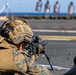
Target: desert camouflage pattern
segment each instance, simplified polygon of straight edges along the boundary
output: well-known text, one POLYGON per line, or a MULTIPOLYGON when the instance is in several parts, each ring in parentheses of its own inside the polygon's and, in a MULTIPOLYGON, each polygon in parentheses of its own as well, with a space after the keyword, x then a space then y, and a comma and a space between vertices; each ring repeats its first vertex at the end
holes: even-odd
POLYGON ((24 41, 28 42, 29 43, 31 42, 33 34, 32 30, 29 25, 25 20, 8 20, 10 21, 6 21, 2 26, 2 28, 3 28, 7 29, 5 30, 8 31, 9 36, 8 38, 0 36, 0 71, 3 72, 7 72, 11 73, 12 72, 16 74, 14 75, 52 75, 47 68, 43 67, 38 63, 37 64, 36 60, 38 57, 42 49, 40 45, 38 46, 40 47, 38 51, 38 54, 34 55, 32 55, 30 56, 28 52, 28 50, 22 51, 24 50, 17 50, 19 49, 15 46, 17 45, 24 41), (13 30, 10 30, 12 29, 7 26, 12 26, 13 28, 13 30))
POLYGON ((6 39, 0 36, 0 71, 3 72, 13 72, 17 74, 17 75, 20 74, 22 75, 21 73, 23 73, 23 75, 52 75, 51 74, 45 67, 43 67, 40 65, 35 61, 36 59, 37 54, 36 56, 32 55, 31 58, 28 54, 28 53, 27 49, 25 52, 21 51, 21 52, 13 45, 10 44, 5 40, 6 39))
POLYGON ((3 72, 8 72, 6 71, 11 72, 16 72, 14 71, 19 72, 21 71, 19 69, 13 61, 13 56, 12 51, 14 47, 15 49, 17 48, 13 45, 8 43, 5 39, 6 38, 4 38, 0 36, 0 71, 3 72))
POLYGON ((46 68, 41 66, 40 64, 36 62, 34 58, 36 57, 34 56, 29 57, 31 56, 29 56, 27 51, 25 52, 21 52, 17 50, 13 50, 14 60, 14 61, 18 67, 22 72, 24 75, 28 74, 29 75, 51 75, 51 74, 46 68))
POLYGON ((6 39, 8 40, 14 43, 14 44, 18 44, 22 42, 23 41, 24 41, 28 42, 26 41, 30 42, 31 42, 31 41, 33 34, 32 29, 31 29, 29 24, 28 24, 26 20, 22 19, 18 19, 20 20, 17 19, 15 20, 9 20, 5 22, 2 26, 2 29, 6 28, 7 32, 8 30, 9 37, 6 39), (10 26, 12 27, 12 29, 7 27, 10 26), (10 29, 11 29, 11 30, 10 31, 10 29))

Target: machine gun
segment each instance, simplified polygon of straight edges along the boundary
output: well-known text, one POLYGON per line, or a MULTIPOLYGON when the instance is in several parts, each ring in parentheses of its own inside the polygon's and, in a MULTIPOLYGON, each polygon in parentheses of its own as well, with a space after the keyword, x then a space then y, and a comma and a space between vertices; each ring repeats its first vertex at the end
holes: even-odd
POLYGON ((53 67, 52 67, 50 58, 48 56, 45 51, 45 45, 49 42, 44 41, 38 36, 33 36, 33 38, 31 42, 27 48, 26 48, 28 51, 29 55, 35 55, 38 51, 38 47, 39 43, 43 48, 43 51, 40 53, 44 53, 48 61, 52 71, 53 69, 53 67))

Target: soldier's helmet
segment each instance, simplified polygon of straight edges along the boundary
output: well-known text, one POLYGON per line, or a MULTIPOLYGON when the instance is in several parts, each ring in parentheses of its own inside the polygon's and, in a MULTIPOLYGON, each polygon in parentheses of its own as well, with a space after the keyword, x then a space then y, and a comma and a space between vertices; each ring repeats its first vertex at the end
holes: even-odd
POLYGON ((19 44, 24 41, 29 42, 31 42, 33 34, 32 30, 27 21, 23 19, 16 19, 14 20, 9 20, 5 22, 4 23, 1 28, 1 35, 7 39, 9 41, 15 44, 19 44))

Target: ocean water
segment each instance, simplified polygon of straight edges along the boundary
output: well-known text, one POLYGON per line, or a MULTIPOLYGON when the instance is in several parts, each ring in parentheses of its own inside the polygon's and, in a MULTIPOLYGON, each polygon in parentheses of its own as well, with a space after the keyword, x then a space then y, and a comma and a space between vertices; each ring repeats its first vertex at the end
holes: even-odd
MULTIPOLYGON (((66 13, 61 13, 57 14, 51 13, 31 13, 33 12, 29 13, 30 12, 27 13, 23 12, 25 13, 19 12, 11 12, 13 13, 8 13, 9 17, 10 15, 23 16, 46 16, 44 15, 53 16, 70 16, 66 13)), ((1 13, 0 16, 6 16, 6 13, 1 13)), ((76 13, 72 15, 72 16, 76 16, 76 13)))

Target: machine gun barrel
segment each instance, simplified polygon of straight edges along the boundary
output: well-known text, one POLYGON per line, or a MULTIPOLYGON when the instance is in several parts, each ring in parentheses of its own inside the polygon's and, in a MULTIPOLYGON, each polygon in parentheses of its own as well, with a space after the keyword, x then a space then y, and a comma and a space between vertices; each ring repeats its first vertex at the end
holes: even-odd
POLYGON ((48 42, 42 41, 41 45, 44 47, 48 42))

